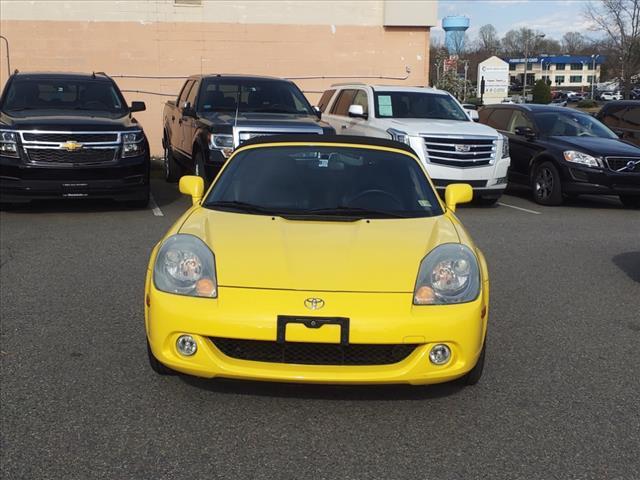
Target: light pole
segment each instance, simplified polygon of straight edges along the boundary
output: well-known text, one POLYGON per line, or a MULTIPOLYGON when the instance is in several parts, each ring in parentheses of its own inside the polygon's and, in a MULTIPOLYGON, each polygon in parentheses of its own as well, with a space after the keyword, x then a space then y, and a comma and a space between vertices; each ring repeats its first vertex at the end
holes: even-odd
POLYGON ((463 98, 465 102, 467 98, 467 83, 468 65, 469 61, 468 60, 464 60, 464 91, 463 98))
POLYGON ((591 56, 592 60, 592 64, 593 68, 592 67, 591 95, 591 99, 595 101, 594 94, 594 87, 596 72, 596 59, 601 55, 597 54, 592 54, 591 56))
MULTIPOLYGON (((527 73, 527 67, 529 51, 529 41, 525 42, 525 59, 524 66, 523 89, 523 93, 524 103, 526 103, 526 99, 527 73)), ((534 39, 540 38, 544 38, 546 34, 538 34, 534 36, 534 39)))

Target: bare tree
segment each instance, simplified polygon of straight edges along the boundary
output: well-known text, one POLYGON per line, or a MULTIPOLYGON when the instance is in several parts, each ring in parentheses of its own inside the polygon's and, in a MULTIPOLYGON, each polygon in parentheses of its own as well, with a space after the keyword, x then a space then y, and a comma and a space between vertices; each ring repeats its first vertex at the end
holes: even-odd
POLYGON ((508 56, 524 56, 525 54, 535 54, 544 49, 545 43, 543 39, 544 35, 539 32, 530 29, 526 27, 523 27, 517 30, 511 30, 506 33, 502 40, 502 45, 504 53, 508 56))
POLYGON ((623 86, 624 97, 628 99, 631 86, 631 77, 636 74, 640 68, 640 0, 602 0, 597 3, 591 2, 585 7, 584 16, 594 24, 593 29, 603 30, 609 38, 613 52, 619 61, 619 71, 623 86))
POLYGON ((562 40, 562 47, 563 53, 572 54, 576 54, 582 51, 586 45, 586 41, 582 34, 578 32, 568 32, 563 35, 562 40))
POLYGON ((494 26, 490 24, 487 24, 480 27, 478 34, 479 49, 485 52, 490 55, 496 55, 500 48, 500 41, 496 30, 494 26))

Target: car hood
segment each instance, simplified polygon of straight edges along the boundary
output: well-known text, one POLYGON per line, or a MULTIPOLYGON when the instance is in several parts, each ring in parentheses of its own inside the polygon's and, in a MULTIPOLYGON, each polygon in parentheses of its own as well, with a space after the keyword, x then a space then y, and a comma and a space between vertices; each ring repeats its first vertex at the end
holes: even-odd
POLYGON ((549 140, 553 140, 554 145, 564 148, 574 150, 578 150, 596 156, 631 156, 635 157, 640 156, 640 148, 619 139, 613 138, 587 137, 559 136, 548 137, 549 140))
POLYGON ((127 128, 139 126, 136 120, 128 115, 122 116, 97 116, 96 112, 85 112, 81 113, 62 110, 57 111, 47 110, 30 110, 14 114, 10 116, 3 112, 0 118, 0 123, 16 129, 33 130, 31 129, 45 130, 86 131, 101 130, 105 131, 110 130, 115 131, 127 128))
POLYGON ((434 135, 476 135, 489 136, 496 138, 499 136, 496 130, 491 127, 480 123, 469 121, 441 120, 433 119, 392 119, 388 121, 389 128, 395 129, 404 131, 410 135, 417 135, 421 134, 434 135))
POLYGON ((203 120, 214 126, 230 128, 234 126, 241 127, 258 127, 267 128, 271 127, 295 129, 298 128, 313 128, 319 130, 323 128, 332 128, 326 123, 318 120, 317 116, 307 115, 281 114, 269 113, 258 113, 240 112, 236 118, 234 112, 212 112, 208 113, 201 113, 203 120))
POLYGON ((180 228, 180 232, 198 236, 210 246, 215 256, 218 281, 219 286, 323 291, 376 292, 413 292, 420 262, 426 254, 441 243, 459 243, 459 237, 451 221, 445 216, 410 219, 377 219, 354 221, 326 221, 290 220, 279 217, 233 213, 200 208, 196 210, 180 228))

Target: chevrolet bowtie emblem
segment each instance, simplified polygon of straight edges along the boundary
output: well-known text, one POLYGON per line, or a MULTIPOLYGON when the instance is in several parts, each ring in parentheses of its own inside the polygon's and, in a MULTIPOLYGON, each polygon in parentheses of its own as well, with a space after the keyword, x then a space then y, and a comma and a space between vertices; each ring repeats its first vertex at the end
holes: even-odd
POLYGON ((82 149, 83 147, 84 146, 80 143, 70 140, 61 145, 61 148, 71 152, 82 149))

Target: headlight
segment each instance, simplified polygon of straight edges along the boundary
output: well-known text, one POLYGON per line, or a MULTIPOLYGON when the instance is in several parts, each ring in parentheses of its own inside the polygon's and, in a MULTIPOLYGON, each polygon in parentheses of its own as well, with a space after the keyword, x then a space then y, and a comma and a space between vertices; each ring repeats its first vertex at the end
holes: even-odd
POLYGON ((233 151, 234 143, 233 136, 229 134, 209 134, 209 148, 212 150, 220 150, 224 157, 227 158, 231 155, 233 151))
POLYGON ((129 157, 138 156, 144 153, 144 135, 142 131, 133 131, 124 133, 121 136, 123 144, 122 157, 129 157))
POLYGON ((153 275, 154 283, 157 289, 165 292, 184 295, 213 298, 217 298, 217 284, 214 255, 204 242, 194 235, 184 234, 177 234, 166 239, 159 250, 155 263, 153 275))
POLYGON ((460 244, 444 244, 437 247, 424 258, 421 263, 414 291, 414 305, 449 304, 470 302, 477 298, 480 288, 480 274, 477 259, 469 248, 460 244))
POLYGON ((16 132, 4 130, 0 130, 0 155, 12 157, 19 157, 17 146, 17 136, 16 132))
POLYGON ((409 135, 405 132, 391 128, 387 130, 387 132, 391 137, 391 139, 399 142, 404 143, 409 145, 410 143, 409 135))
POLYGON ((571 151, 564 151, 563 154, 566 161, 583 165, 590 167, 597 168, 602 168, 603 166, 602 159, 598 157, 594 157, 590 155, 577 151, 569 150, 571 151))
POLYGON ((509 157, 510 152, 509 151, 509 139, 506 135, 502 135, 502 157, 500 158, 504 158, 509 157))

